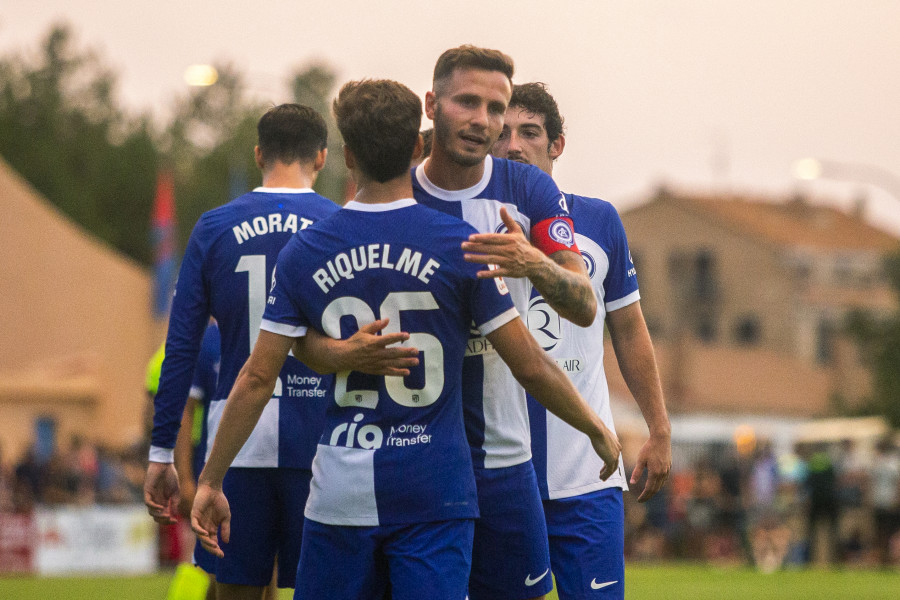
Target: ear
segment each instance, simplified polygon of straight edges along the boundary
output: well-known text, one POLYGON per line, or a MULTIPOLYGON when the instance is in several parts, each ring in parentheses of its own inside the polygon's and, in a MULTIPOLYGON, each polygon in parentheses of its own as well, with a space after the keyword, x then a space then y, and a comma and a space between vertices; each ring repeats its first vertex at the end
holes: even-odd
POLYGON ((433 91, 428 91, 430 92, 426 92, 425 99, 425 113, 428 118, 433 121, 436 107, 437 99, 433 91))
POLYGON ((556 160, 563 152, 565 145, 565 138, 564 134, 560 134, 556 140, 550 144, 549 152, 549 156, 552 161, 556 160))
POLYGON ((265 167, 261 151, 257 144, 254 148, 254 154, 255 162, 260 171, 264 171, 265 167))
POLYGON ((356 159, 352 152, 348 146, 344 145, 343 148, 343 152, 345 165, 347 169, 352 171, 356 168, 355 165, 356 159))
POLYGON ((320 171, 324 166, 326 162, 328 152, 328 148, 324 148, 318 152, 315 158, 313 168, 315 172, 320 171))

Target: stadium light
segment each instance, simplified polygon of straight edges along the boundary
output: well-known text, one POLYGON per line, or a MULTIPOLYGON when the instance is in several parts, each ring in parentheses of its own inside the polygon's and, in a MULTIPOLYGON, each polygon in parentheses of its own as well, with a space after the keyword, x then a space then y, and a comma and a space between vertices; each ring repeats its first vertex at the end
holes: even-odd
POLYGON ((204 87, 214 85, 218 80, 218 72, 214 66, 206 64, 194 64, 186 68, 184 75, 184 79, 187 85, 194 87, 204 87))
POLYGON ((873 185, 891 194, 896 200, 900 200, 900 176, 887 169, 875 165, 828 160, 806 157, 795 161, 792 166, 792 174, 797 179, 809 181, 823 179, 858 182, 873 185))

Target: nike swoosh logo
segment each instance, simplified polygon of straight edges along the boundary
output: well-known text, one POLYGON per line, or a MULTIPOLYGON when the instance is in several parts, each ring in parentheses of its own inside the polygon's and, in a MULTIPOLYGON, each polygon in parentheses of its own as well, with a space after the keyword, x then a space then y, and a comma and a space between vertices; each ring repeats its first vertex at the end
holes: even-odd
POLYGON ((596 579, 592 579, 591 583, 590 585, 592 589, 596 590, 601 589, 619 582, 617 581, 611 581, 597 584, 596 579))
POLYGON ((530 587, 534 585, 543 579, 549 572, 549 567, 545 572, 536 578, 531 580, 530 574, 527 575, 525 581, 525 585, 530 587))

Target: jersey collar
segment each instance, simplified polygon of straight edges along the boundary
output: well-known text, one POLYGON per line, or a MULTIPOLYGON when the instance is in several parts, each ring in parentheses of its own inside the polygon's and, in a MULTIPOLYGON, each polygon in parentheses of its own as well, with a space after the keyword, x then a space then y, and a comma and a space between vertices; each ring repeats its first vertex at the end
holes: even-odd
POLYGON ((266 193, 278 194, 291 193, 315 193, 311 188, 277 188, 265 187, 261 186, 254 189, 253 192, 266 193))
POLYGON ((352 200, 346 203, 343 208, 349 210, 353 210, 361 212, 384 212, 408 207, 416 204, 415 200, 411 198, 406 198, 387 203, 371 204, 363 203, 352 200))
POLYGON ((474 198, 486 188, 491 179, 493 167, 493 159, 491 155, 486 155, 484 162, 484 171, 481 180, 475 185, 467 189, 449 191, 439 187, 432 183, 426 176, 424 167, 426 163, 430 158, 417 166, 415 172, 416 179, 420 185, 427 193, 436 198, 449 201, 459 201, 474 198))

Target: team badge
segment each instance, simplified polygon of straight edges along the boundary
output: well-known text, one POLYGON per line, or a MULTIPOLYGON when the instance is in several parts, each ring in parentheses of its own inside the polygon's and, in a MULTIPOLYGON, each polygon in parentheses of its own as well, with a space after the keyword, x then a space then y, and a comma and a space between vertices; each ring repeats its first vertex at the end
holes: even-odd
POLYGON ((562 219, 557 219, 550 225, 548 233, 550 238, 554 241, 571 248, 574 243, 574 233, 568 222, 562 219))

